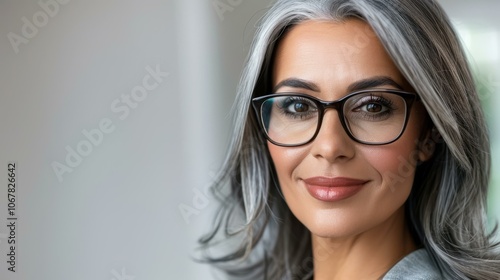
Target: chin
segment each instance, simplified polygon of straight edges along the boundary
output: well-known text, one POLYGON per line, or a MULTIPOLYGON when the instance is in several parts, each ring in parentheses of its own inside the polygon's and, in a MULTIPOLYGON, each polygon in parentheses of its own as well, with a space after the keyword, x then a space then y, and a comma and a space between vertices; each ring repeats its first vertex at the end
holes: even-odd
POLYGON ((384 209, 387 211, 352 211, 355 209, 315 209, 304 212, 303 209, 299 210, 301 215, 296 216, 301 223, 309 230, 312 235, 323 238, 337 239, 352 238, 364 233, 375 232, 379 231, 383 232, 404 218, 404 202, 398 209, 384 209), (366 213, 368 212, 376 212, 374 213, 366 213))
POLYGON ((296 216, 301 223, 310 231, 312 235, 325 238, 345 238, 357 235, 371 226, 370 224, 364 223, 360 220, 353 219, 341 211, 338 211, 330 209, 318 209, 310 211, 304 215, 296 216))

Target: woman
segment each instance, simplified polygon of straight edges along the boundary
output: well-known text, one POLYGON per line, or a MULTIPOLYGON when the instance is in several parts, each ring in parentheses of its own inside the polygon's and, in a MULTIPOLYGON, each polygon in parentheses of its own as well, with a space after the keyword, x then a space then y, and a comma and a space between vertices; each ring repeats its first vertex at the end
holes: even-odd
POLYGON ((219 179, 213 187, 221 197, 222 205, 213 232, 201 241, 206 249, 228 243, 230 252, 218 257, 211 256, 207 259, 230 275, 251 279, 500 279, 500 259, 498 248, 486 231, 485 207, 490 164, 488 135, 474 83, 463 52, 447 17, 436 2, 425 0, 284 0, 278 2, 269 10, 258 30, 243 74, 236 102, 236 113, 232 145, 219 179))

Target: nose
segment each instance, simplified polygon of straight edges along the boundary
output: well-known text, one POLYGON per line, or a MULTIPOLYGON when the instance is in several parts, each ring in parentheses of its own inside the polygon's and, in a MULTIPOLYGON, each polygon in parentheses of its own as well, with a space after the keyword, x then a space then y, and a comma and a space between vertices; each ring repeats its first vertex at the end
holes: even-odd
POLYGON ((312 143, 311 152, 313 156, 319 159, 323 159, 331 163, 342 161, 346 161, 354 157, 355 153, 355 143, 347 134, 343 127, 339 118, 339 115, 335 109, 328 109, 323 116, 322 123, 318 134, 312 143))

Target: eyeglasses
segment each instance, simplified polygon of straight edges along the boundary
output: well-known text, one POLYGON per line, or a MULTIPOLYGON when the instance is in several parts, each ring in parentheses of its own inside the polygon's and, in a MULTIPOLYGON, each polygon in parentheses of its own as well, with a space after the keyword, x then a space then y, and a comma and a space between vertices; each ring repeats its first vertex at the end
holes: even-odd
POLYGON ((319 132, 326 109, 332 108, 336 110, 342 125, 348 136, 356 142, 369 145, 384 145, 396 141, 403 133, 406 127, 413 102, 417 99, 416 94, 397 90, 383 89, 371 89, 352 93, 338 100, 329 102, 321 100, 309 95, 293 93, 277 93, 252 99, 252 104, 257 115, 258 120, 268 140, 275 145, 289 147, 304 145, 313 141, 319 132))

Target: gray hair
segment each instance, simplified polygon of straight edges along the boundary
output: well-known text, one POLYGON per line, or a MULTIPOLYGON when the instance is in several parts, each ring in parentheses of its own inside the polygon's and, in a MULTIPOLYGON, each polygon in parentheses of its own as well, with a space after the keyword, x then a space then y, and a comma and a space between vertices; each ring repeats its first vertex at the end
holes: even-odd
POLYGON ((243 278, 296 279, 311 278, 313 273, 310 233, 292 214, 281 196, 264 138, 259 131, 250 103, 252 98, 270 92, 270 72, 273 52, 276 44, 287 28, 307 20, 341 21, 350 18, 362 19, 370 25, 403 75, 420 97, 437 132, 434 139, 436 148, 433 158, 417 167, 413 190, 406 204, 408 221, 417 242, 423 245, 447 279, 500 279, 500 256, 497 246, 486 229, 486 198, 490 173, 490 154, 489 139, 477 91, 463 50, 446 14, 434 0, 279 0, 268 12, 258 27, 240 83, 234 109, 234 132, 228 155, 213 190, 220 197, 221 205, 213 231, 199 241, 204 249, 212 249, 221 243, 221 239, 231 237, 229 243, 237 247, 221 257, 206 256, 206 260, 214 264, 229 275, 243 278))

